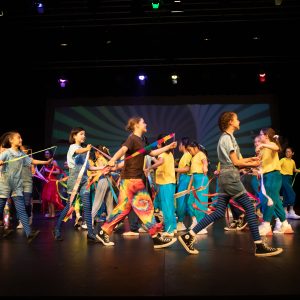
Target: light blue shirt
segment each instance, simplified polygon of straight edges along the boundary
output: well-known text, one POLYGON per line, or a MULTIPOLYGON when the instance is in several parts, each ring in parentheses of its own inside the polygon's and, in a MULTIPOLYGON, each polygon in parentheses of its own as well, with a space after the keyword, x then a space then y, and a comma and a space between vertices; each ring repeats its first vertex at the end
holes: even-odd
MULTIPOLYGON (((88 153, 77 154, 74 152, 78 149, 83 148, 79 145, 75 144, 71 144, 68 151, 67 155, 67 159, 68 167, 71 169, 75 168, 76 165, 83 165, 85 160, 86 154, 88 153)), ((89 162, 87 162, 86 170, 87 169, 89 168, 89 162)))
POLYGON ((224 133, 223 133, 219 139, 217 148, 218 158, 220 162, 221 168, 222 170, 222 167, 234 166, 230 158, 230 153, 234 151, 235 152, 236 152, 238 159, 241 156, 239 147, 234 136, 232 134, 224 133))
POLYGON ((18 158, 22 156, 26 157, 22 158, 13 162, 3 164, 1 172, 7 174, 9 174, 9 176, 13 176, 17 178, 21 178, 21 175, 23 167, 31 165, 32 160, 29 156, 25 156, 26 154, 23 151, 19 150, 16 151, 10 148, 0 154, 0 160, 5 161, 6 161, 18 158))

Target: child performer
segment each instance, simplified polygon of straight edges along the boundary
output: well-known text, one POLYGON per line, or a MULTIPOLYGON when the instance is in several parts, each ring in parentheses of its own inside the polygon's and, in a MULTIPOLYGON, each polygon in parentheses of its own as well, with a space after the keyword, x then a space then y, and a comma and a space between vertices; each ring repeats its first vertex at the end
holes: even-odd
MULTIPOLYGON (((189 172, 191 163, 192 156, 187 150, 187 146, 189 143, 189 137, 183 137, 179 145, 179 151, 183 153, 182 157, 180 159, 178 166, 175 170, 179 176, 177 183, 177 193, 188 189, 189 184, 191 176, 189 172)), ((184 223, 183 223, 186 216, 187 210, 187 204, 188 194, 183 196, 176 199, 176 213, 178 218, 177 222, 177 231, 183 231, 187 229, 184 223)))
MULTIPOLYGON (((188 203, 187 201, 188 210, 192 218, 192 223, 190 227, 192 229, 204 216, 208 206, 208 196, 202 195, 208 193, 208 179, 207 175, 208 169, 208 159, 206 154, 196 141, 191 141, 187 147, 187 149, 192 156, 190 171, 192 175, 192 184, 193 188, 197 189, 201 187, 201 186, 206 188, 204 190, 195 192, 195 197, 193 193, 189 193, 188 203), (198 203, 200 199, 202 203, 198 203), (196 205, 196 208, 192 205, 196 205)), ((207 234, 207 228, 202 230, 197 234, 207 234)))
POLYGON ((231 198, 244 208, 250 231, 255 244, 255 256, 273 256, 282 252, 283 248, 272 248, 263 243, 259 234, 256 216, 254 207, 248 196, 245 188, 240 179, 239 169, 245 167, 256 167, 260 165, 259 157, 241 158, 240 150, 233 133, 240 128, 240 122, 236 113, 234 112, 223 112, 219 118, 219 127, 222 133, 219 139, 217 149, 218 157, 221 167, 219 177, 219 193, 216 211, 206 216, 192 229, 187 233, 178 237, 180 242, 188 253, 193 254, 198 254, 199 252, 193 246, 196 239, 196 234, 203 229, 216 220, 224 216, 226 208, 230 199, 231 198))
POLYGON ((6 137, 2 144, 2 146, 5 148, 11 147, 0 154, 0 165, 2 165, 0 180, 0 215, 4 214, 3 213, 4 207, 8 198, 11 197, 14 202, 18 216, 24 228, 28 243, 29 243, 39 234, 39 230, 33 231, 29 224, 29 218, 26 212, 23 192, 22 171, 24 166, 31 164, 32 160, 30 157, 25 155, 26 154, 19 149, 22 145, 22 140, 21 136, 18 132, 12 131, 7 133, 6 137))
MULTIPOLYGON (((129 119, 126 129, 131 132, 131 133, 120 149, 119 149, 108 163, 111 166, 115 166, 116 161, 125 155, 125 161, 119 165, 124 165, 121 176, 120 190, 118 200, 118 205, 116 206, 106 222, 100 229, 99 234, 102 243, 107 246, 114 245, 114 243, 109 240, 109 236, 117 223, 125 218, 132 208, 133 209, 147 229, 153 240, 154 248, 161 248, 169 246, 177 240, 176 238, 168 238, 157 232, 161 230, 154 218, 154 210, 151 198, 145 187, 143 180, 143 173, 144 157, 147 153, 152 156, 157 156, 160 154, 177 146, 176 141, 159 149, 153 150, 148 153, 144 152, 131 158, 126 160, 126 157, 145 147, 145 142, 142 135, 147 131, 146 127, 147 125, 142 117, 134 117, 129 119)), ((122 166, 116 165, 117 168, 122 166)))
POLYGON ((288 219, 300 219, 300 216, 295 213, 294 207, 296 199, 296 195, 293 188, 292 184, 293 180, 293 174, 298 172, 299 174, 300 170, 296 168, 296 166, 295 162, 292 158, 294 154, 294 152, 292 148, 291 147, 287 147, 285 151, 285 157, 280 160, 282 180, 282 185, 281 190, 283 197, 283 206, 285 210, 286 215, 288 219), (288 212, 288 208, 289 206, 289 210, 288 212))
MULTIPOLYGON (((100 241, 98 236, 94 234, 93 229, 92 222, 91 209, 89 189, 87 189, 88 179, 87 173, 87 169, 96 171, 97 170, 102 170, 103 167, 90 166, 87 161, 87 157, 86 157, 91 149, 91 145, 89 144, 83 148, 82 145, 85 141, 85 130, 79 127, 71 130, 70 134, 69 139, 70 146, 67 155, 67 160, 69 168, 69 177, 67 183, 67 190, 70 195, 75 192, 80 194, 83 205, 85 220, 87 224, 88 230, 87 238, 88 242, 96 242, 96 243, 100 241), (76 186, 79 181, 78 190, 73 192, 74 185, 76 189, 76 186), (81 172, 80 171, 85 168, 81 179, 79 175, 81 172)), ((70 208, 70 203, 69 201, 61 213, 54 230, 53 229, 53 233, 55 240, 62 241, 63 239, 61 235, 61 228, 62 222, 70 208)))
MULTIPOLYGON (((145 171, 146 175, 152 169, 156 169, 155 178, 156 184, 158 191, 157 195, 159 204, 161 208, 163 214, 164 226, 164 235, 169 237, 173 237, 177 227, 175 213, 174 197, 176 180, 175 173, 175 165, 173 153, 169 150, 164 152, 159 155, 157 161, 145 171)), ((160 144, 162 145, 158 145, 159 149, 165 145, 165 143, 160 144)), ((163 135, 159 135, 158 138, 159 139, 163 138, 163 135)))
POLYGON ((272 128, 263 128, 260 132, 260 137, 261 143, 257 146, 256 150, 259 154, 261 158, 261 164, 262 182, 261 186, 265 188, 265 195, 262 189, 263 198, 262 196, 263 223, 259 227, 260 235, 265 235, 272 234, 272 231, 270 223, 274 215, 276 215, 282 223, 280 228, 273 229, 273 233, 292 233, 294 232, 290 224, 288 224, 282 202, 280 198, 280 191, 282 183, 282 178, 280 172, 281 168, 280 166, 278 152, 281 151, 281 147, 275 132, 272 128), (271 199, 272 203, 270 203, 270 199, 266 199, 266 195, 271 199))

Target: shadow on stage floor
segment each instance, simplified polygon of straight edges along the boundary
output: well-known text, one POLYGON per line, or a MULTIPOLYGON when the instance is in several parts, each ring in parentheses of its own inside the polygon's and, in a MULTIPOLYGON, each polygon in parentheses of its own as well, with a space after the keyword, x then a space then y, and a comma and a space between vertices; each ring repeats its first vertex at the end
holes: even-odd
POLYGON ((1 296, 145 296, 214 296, 241 295, 245 296, 254 295, 300 295, 300 220, 290 220, 291 224, 295 230, 295 234, 283 235, 276 235, 266 238, 270 244, 284 248, 284 252, 277 257, 261 258, 254 257, 254 248, 249 231, 237 232, 227 232, 223 229, 225 221, 221 220, 208 228, 208 235, 199 236, 195 246, 200 251, 199 255, 188 255, 178 241, 169 248, 155 250, 148 234, 144 232, 137 237, 122 237, 122 227, 110 237, 115 243, 115 247, 106 247, 101 244, 87 244, 86 237, 86 231, 77 231, 73 229, 74 219, 63 224, 63 233, 64 241, 60 242, 54 241, 51 232, 56 220, 49 220, 35 214, 34 227, 40 229, 41 233, 31 244, 27 244, 23 230, 14 231, 8 238, 0 240, 1 287, 0 292, 1 296))

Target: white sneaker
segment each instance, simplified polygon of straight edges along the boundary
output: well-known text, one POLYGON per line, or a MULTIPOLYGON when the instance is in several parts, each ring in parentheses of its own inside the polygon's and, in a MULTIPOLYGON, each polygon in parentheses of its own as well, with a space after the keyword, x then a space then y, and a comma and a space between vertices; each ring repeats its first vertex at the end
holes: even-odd
POLYGON ((258 226, 260 236, 273 235, 270 223, 264 222, 262 224, 258 226))
POLYGON ((147 231, 142 227, 141 226, 138 230, 139 233, 146 233, 147 231))
POLYGON ((294 210, 290 210, 287 214, 286 218, 287 217, 289 219, 300 219, 300 216, 296 214, 294 210))
POLYGON ((126 232, 125 232, 121 235, 126 236, 139 236, 139 232, 128 231, 126 232))
POLYGON ((277 234, 290 234, 294 233, 293 229, 292 229, 291 225, 286 222, 283 222, 281 227, 280 229, 275 231, 276 230, 272 231, 277 234))
POLYGON ((171 233, 167 232, 163 232, 162 235, 166 237, 174 237, 174 232, 171 233))
POLYGON ((87 225, 85 221, 81 226, 81 228, 85 229, 86 231, 87 229, 87 225))
POLYGON ((208 232, 206 228, 203 229, 196 234, 198 235, 203 235, 208 234, 208 232))
POLYGON ((280 218, 276 218, 276 221, 273 231, 275 233, 278 231, 280 231, 282 224, 282 222, 278 219, 280 218))
POLYGON ((198 223, 196 218, 193 218, 192 224, 190 225, 189 229, 193 229, 198 223))
POLYGON ((19 220, 19 223, 17 227, 15 228, 19 229, 23 229, 23 226, 21 222, 19 220))
POLYGON ((179 231, 183 231, 187 229, 183 222, 178 222, 177 225, 177 230, 179 231))

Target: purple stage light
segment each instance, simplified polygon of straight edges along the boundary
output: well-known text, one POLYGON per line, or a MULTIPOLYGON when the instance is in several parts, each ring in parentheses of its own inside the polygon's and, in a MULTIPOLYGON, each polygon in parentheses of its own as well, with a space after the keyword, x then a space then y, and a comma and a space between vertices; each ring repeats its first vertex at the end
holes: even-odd
POLYGON ((68 80, 66 79, 60 78, 58 81, 60 85, 61 89, 62 88, 66 87, 66 85, 68 82, 68 80))
POLYGON ((36 5, 37 11, 39 14, 43 14, 44 12, 44 5, 41 1, 37 1, 39 2, 36 2, 36 5))

